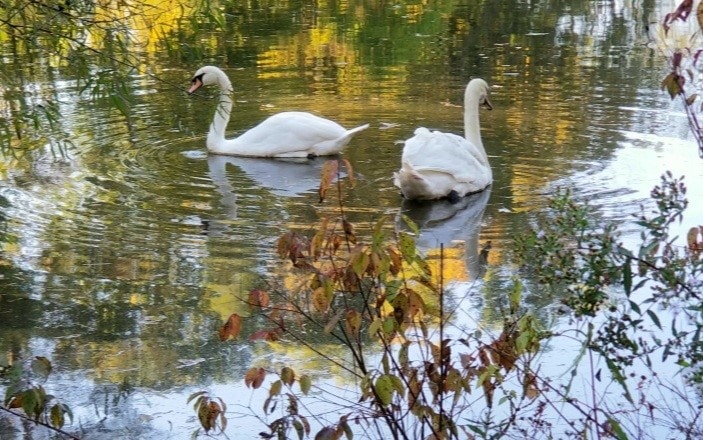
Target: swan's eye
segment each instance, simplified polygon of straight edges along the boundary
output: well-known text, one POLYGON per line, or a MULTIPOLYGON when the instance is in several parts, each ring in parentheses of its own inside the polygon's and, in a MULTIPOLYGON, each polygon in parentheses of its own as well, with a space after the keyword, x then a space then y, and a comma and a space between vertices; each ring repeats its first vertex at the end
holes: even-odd
POLYGON ((201 82, 202 84, 203 80, 204 73, 199 75, 198 75, 192 78, 194 79, 191 80, 191 84, 194 84, 199 81, 200 82, 201 82))

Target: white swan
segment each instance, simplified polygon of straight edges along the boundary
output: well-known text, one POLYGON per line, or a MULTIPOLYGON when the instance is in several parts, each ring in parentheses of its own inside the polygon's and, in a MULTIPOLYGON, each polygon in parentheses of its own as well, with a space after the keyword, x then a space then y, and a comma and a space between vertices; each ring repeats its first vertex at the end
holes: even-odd
POLYGON ((470 81, 466 87, 464 99, 464 123, 465 137, 438 131, 431 131, 423 127, 416 129, 413 137, 405 141, 401 162, 401 169, 394 176, 394 184, 400 188, 404 197, 408 199, 437 199, 446 197, 455 202, 464 195, 482 191, 492 183, 492 171, 481 138, 479 116, 479 107, 484 106, 490 110, 492 106, 489 100, 490 86, 482 79, 477 78, 470 81))
POLYGON ((231 94, 233 90, 230 80, 222 70, 213 66, 204 66, 197 71, 192 79, 188 93, 192 94, 201 87, 213 84, 219 86, 221 92, 219 105, 209 130, 206 143, 209 151, 216 154, 257 157, 307 157, 337 154, 347 145, 353 135, 367 128, 367 124, 348 130, 333 121, 304 112, 284 112, 273 115, 235 139, 225 139, 225 130, 230 118, 232 106, 231 94))

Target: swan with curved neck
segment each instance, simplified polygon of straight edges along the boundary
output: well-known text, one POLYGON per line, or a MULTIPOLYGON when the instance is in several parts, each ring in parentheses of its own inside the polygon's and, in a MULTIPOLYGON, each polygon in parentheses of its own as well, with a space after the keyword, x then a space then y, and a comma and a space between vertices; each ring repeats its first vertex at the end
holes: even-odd
POLYGON ((216 85, 221 89, 219 105, 208 133, 206 144, 209 152, 216 154, 257 157, 310 157, 339 154, 355 134, 369 127, 368 123, 348 130, 335 122, 306 112, 284 112, 273 115, 236 138, 226 139, 224 134, 229 121, 233 103, 231 96, 233 88, 228 76, 216 66, 204 66, 197 71, 192 79, 188 93, 192 94, 203 86, 216 85))
POLYGON ((489 99, 490 86, 482 79, 476 78, 467 83, 464 96, 464 137, 449 133, 434 131, 421 127, 415 130, 414 136, 406 140, 403 150, 400 170, 394 174, 394 182, 401 190, 404 197, 408 199, 428 200, 446 198, 456 201, 463 196, 485 190, 492 182, 492 171, 483 145, 480 131, 479 108, 483 106, 490 110, 492 106, 489 99))

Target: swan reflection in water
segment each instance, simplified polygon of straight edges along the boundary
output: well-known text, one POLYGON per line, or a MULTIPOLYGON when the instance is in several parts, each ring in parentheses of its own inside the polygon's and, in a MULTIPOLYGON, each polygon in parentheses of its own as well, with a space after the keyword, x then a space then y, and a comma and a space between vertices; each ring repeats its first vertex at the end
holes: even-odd
POLYGON ((419 234, 416 238, 416 247, 427 255, 428 251, 439 249, 441 244, 446 249, 459 241, 464 243, 464 253, 463 260, 470 280, 477 280, 482 278, 486 270, 488 253, 490 249, 490 241, 486 242, 482 249, 479 249, 479 236, 484 213, 491 191, 490 186, 484 191, 463 197, 454 204, 445 199, 433 201, 411 201, 404 198, 396 224, 402 230, 409 230, 403 219, 404 215, 414 222, 419 228, 419 234))
POLYGON ((208 155, 207 160, 210 178, 221 197, 221 202, 229 219, 237 219, 237 192, 231 182, 231 178, 227 174, 227 164, 232 165, 238 169, 259 187, 267 190, 275 195, 285 197, 296 197, 319 188, 321 171, 324 159, 281 159, 259 158, 218 155, 208 155))

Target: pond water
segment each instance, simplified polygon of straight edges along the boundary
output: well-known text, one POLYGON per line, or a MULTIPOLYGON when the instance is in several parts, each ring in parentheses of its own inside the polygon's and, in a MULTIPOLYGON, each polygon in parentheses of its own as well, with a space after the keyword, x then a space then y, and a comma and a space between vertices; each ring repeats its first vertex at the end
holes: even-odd
MULTIPOLYGON (((83 438, 187 438, 199 426, 187 396, 204 388, 223 398, 232 411, 230 438, 255 438, 264 426, 239 416, 261 406, 242 383, 243 372, 254 365, 289 363, 322 376, 332 373, 305 348, 289 345, 218 341, 215 330, 242 305, 238 298, 257 286, 278 264, 274 242, 286 230, 310 231, 324 215, 337 216, 336 195, 319 204, 317 191, 323 159, 298 162, 207 155, 204 136, 217 105, 214 90, 190 98, 183 92, 200 64, 219 64, 233 80, 236 102, 227 134, 235 136, 277 110, 308 110, 350 127, 370 122, 371 127, 354 138, 343 154, 352 166, 356 182, 340 196, 346 215, 362 236, 384 215, 390 230, 401 208, 422 226, 421 248, 430 253, 442 243, 455 250, 448 270, 455 283, 471 284, 485 300, 467 303, 488 327, 501 316, 489 306, 504 295, 513 270, 507 257, 516 231, 538 214, 558 187, 571 187, 579 200, 589 202, 633 233, 636 227, 627 223, 666 169, 686 177, 690 206, 682 231, 703 220, 703 169, 681 105, 659 89, 667 68, 666 59, 651 47, 646 25, 673 8, 672 3, 634 2, 510 2, 462 2, 431 1, 420 4, 348 2, 307 6, 288 2, 230 7, 226 30, 185 44, 181 57, 147 53, 151 75, 135 75, 131 86, 135 100, 126 119, 108 103, 77 97, 78 84, 70 77, 48 77, 24 93, 55 96, 61 107, 61 125, 71 145, 48 145, 20 154, 7 152, 0 163, 0 216, 4 225, 0 254, 0 363, 43 355, 55 365, 46 389, 66 399, 78 422, 86 427, 83 438), (463 88, 470 76, 484 77, 493 87, 493 111, 481 112, 482 132, 495 177, 490 191, 475 197, 468 206, 406 207, 391 178, 398 166, 403 141, 420 125, 461 134, 463 88), (491 248, 484 266, 479 267, 471 257, 490 240, 491 248), (200 44, 202 56, 195 62, 185 53, 200 44)), ((4 420, 1 438, 26 438, 4 420)), ((21 70, 33 70, 26 60, 7 58, 21 70)), ((42 438, 47 434, 36 428, 29 437, 42 438)))

